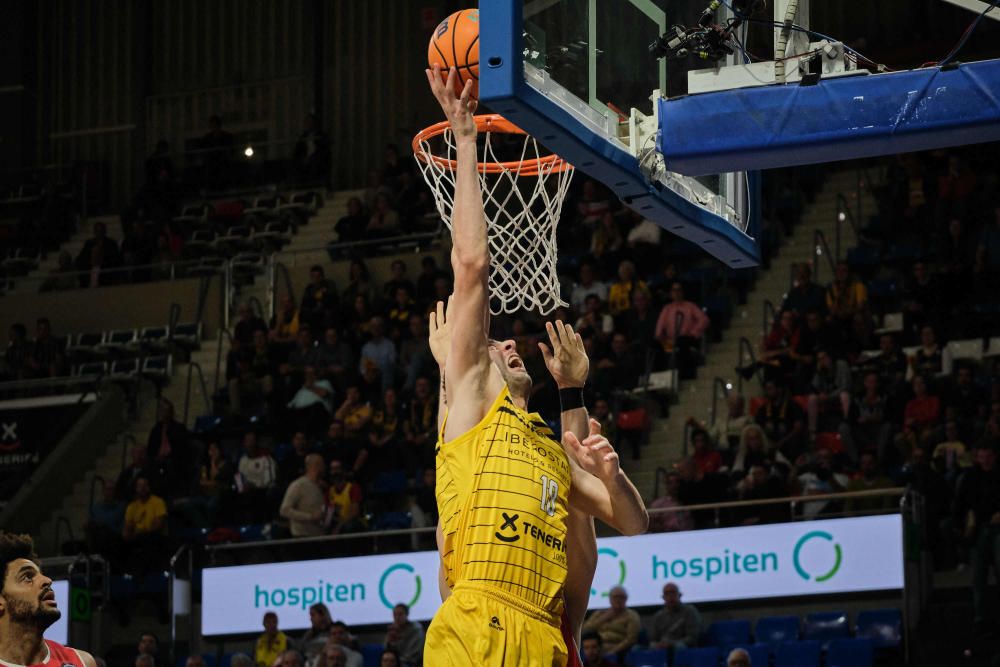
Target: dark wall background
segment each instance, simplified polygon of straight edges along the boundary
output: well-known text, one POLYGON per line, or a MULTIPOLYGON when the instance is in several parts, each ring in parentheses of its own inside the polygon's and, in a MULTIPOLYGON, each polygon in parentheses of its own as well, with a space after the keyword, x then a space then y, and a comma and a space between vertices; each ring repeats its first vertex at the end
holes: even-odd
MULTIPOLYGON (((333 141, 337 187, 363 185, 368 171, 381 163, 384 143, 408 144, 414 130, 439 118, 423 76, 428 35, 437 21, 459 8, 478 4, 473 0, 59 0, 0 0, 0 164, 4 169, 88 160, 101 162, 112 207, 124 204, 140 183, 142 162, 159 138, 167 139, 174 153, 205 132, 209 115, 221 115, 229 132, 269 144, 267 156, 287 155, 307 112, 316 110, 333 141)), ((813 28, 838 36, 894 65, 911 66, 943 56, 974 15, 936 0, 884 0, 865 2, 812 2, 813 28)), ((706 3, 702 0, 664 0, 671 21, 693 23, 706 3)), ((968 55, 997 48, 1000 24, 986 19, 970 44, 968 55)))

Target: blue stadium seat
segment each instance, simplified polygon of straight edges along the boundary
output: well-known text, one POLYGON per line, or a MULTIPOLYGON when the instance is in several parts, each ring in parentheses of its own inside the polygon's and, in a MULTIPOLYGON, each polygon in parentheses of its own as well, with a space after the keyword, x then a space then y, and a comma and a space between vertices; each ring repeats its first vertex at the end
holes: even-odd
POLYGON ((730 646, 725 649, 722 654, 723 662, 727 659, 730 652, 735 649, 740 648, 746 650, 750 656, 751 663, 751 667, 768 667, 770 659, 771 646, 763 643, 758 643, 754 644, 742 644, 730 646))
POLYGON ((874 641, 867 638, 853 638, 851 639, 835 639, 830 642, 826 657, 826 667, 872 667, 874 660, 874 641))
POLYGON ((818 612, 807 615, 805 620, 802 638, 823 641, 824 648, 831 639, 847 638, 850 636, 847 612, 833 611, 835 612, 818 612))
POLYGON ((750 643, 750 620, 742 620, 724 621, 719 621, 712 623, 709 627, 707 632, 708 640, 711 645, 720 647, 739 644, 746 644, 750 643))
POLYGON ((707 647, 705 648, 690 648, 680 649, 675 652, 672 667, 718 667, 720 659, 720 649, 717 647, 707 647))
POLYGON ((383 648, 381 644, 365 644, 361 646, 361 651, 364 667, 380 667, 381 655, 383 648))
POLYGON ((776 647, 774 667, 820 667, 820 645, 818 641, 812 640, 802 640, 804 641, 782 643, 776 647))
POLYGON ((755 633, 756 641, 774 645, 782 642, 799 640, 799 618, 795 616, 777 616, 775 617, 762 617, 756 622, 755 633))
POLYGON ((635 667, 665 667, 667 663, 667 649, 633 649, 627 656, 627 663, 635 667))
POLYGON ((873 640, 877 648, 883 648, 899 646, 902 638, 902 619, 901 612, 896 609, 883 609, 881 610, 869 610, 859 612, 857 619, 856 636, 862 638, 869 638, 873 640))

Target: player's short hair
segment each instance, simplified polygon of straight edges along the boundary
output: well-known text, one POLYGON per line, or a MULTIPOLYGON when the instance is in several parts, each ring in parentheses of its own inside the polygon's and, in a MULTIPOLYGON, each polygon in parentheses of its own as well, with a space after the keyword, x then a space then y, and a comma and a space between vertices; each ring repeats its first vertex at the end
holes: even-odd
POLYGON ((0 594, 2 594, 8 565, 17 559, 28 559, 34 561, 36 557, 34 550, 33 541, 30 535, 0 532, 0 594))

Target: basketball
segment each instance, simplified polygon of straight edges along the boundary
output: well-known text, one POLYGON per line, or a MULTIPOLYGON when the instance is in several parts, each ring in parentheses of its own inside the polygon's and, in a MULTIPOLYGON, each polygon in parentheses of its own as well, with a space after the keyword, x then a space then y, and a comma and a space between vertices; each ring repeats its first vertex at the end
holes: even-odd
POLYGON ((473 82, 472 95, 473 99, 478 99, 479 61, 479 14, 477 9, 465 9, 454 13, 441 22, 434 31, 428 46, 428 64, 432 69, 436 63, 441 65, 444 77, 451 67, 457 67, 460 81, 459 88, 464 87, 466 81, 471 78, 473 82))

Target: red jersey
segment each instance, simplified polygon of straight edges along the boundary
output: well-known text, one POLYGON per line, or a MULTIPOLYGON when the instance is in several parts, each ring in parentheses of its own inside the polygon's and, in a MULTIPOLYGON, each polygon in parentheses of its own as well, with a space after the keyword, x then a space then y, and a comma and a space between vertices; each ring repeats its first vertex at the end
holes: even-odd
POLYGON ((574 633, 569 624, 568 617, 564 608, 561 615, 561 630, 566 646, 568 655, 568 659, 566 667, 582 667, 580 653, 575 643, 574 633))
MULTIPOLYGON (((48 657, 42 662, 27 666, 28 667, 85 667, 82 659, 79 653, 74 649, 46 639, 44 641, 48 651, 48 657)), ((10 664, 0 659, 0 665, 10 664)))

